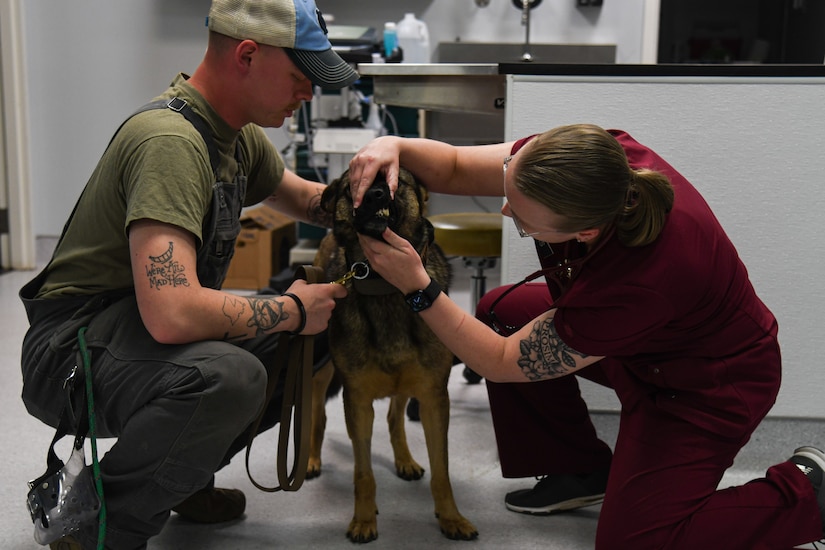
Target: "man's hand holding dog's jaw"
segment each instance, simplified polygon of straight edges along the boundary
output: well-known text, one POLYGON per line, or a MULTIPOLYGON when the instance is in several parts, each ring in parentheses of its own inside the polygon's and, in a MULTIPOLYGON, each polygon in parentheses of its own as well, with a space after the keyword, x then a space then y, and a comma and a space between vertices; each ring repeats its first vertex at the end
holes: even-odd
POLYGON ((358 234, 361 246, 372 268, 391 284, 397 288, 405 295, 424 288, 430 283, 430 277, 424 267, 420 256, 411 243, 388 228, 383 233, 384 242, 364 235, 358 234))

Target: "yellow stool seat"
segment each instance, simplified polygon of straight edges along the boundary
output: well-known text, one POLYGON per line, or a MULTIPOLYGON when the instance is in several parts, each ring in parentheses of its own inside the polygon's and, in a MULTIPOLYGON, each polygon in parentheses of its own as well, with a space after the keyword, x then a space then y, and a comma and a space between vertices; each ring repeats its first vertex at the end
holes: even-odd
POLYGON ((471 289, 471 304, 474 310, 479 300, 486 291, 486 281, 485 270, 496 266, 497 258, 501 256, 502 227, 502 215, 498 213, 481 213, 462 212, 433 215, 428 217, 434 228, 434 240, 440 246, 447 256, 459 256, 463 258, 464 266, 474 270, 471 289))
POLYGON ((455 213, 439 214, 427 217, 434 227, 435 241, 447 255, 452 255, 466 257, 499 257, 501 253, 502 229, 502 215, 498 213, 463 213, 455 213))

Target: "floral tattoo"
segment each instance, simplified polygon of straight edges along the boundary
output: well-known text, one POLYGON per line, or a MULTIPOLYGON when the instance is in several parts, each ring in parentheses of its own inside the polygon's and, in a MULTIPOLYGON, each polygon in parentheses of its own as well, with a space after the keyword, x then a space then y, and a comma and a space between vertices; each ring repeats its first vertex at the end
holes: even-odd
POLYGON ((535 322, 528 338, 520 341, 520 356, 518 362, 519 366, 526 377, 532 381, 543 380, 560 377, 572 371, 576 365, 576 357, 584 358, 588 356, 575 351, 565 344, 559 337, 554 325, 553 318, 535 322))

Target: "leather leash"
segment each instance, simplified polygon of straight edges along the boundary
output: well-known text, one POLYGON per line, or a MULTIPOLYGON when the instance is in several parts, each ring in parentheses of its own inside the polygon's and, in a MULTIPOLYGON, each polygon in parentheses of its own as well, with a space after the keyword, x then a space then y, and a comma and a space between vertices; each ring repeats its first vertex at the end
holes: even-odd
MULTIPOLYGON (((311 422, 311 385, 314 335, 300 335, 292 336, 285 332, 279 334, 278 350, 288 350, 288 353, 278 353, 275 367, 269 375, 263 409, 253 425, 246 451, 246 470, 251 483, 257 488, 265 492, 290 491, 297 491, 305 480, 308 464, 309 446, 311 422), (249 464, 251 448, 264 414, 271 400, 284 365, 287 369, 284 388, 276 462, 278 485, 271 487, 262 485, 253 479, 249 464), (287 472, 290 428, 293 421, 293 409, 294 407, 293 450, 294 461, 291 471, 287 472)), ((306 265, 297 267, 295 278, 304 279, 311 284, 325 281, 322 268, 306 265)))

